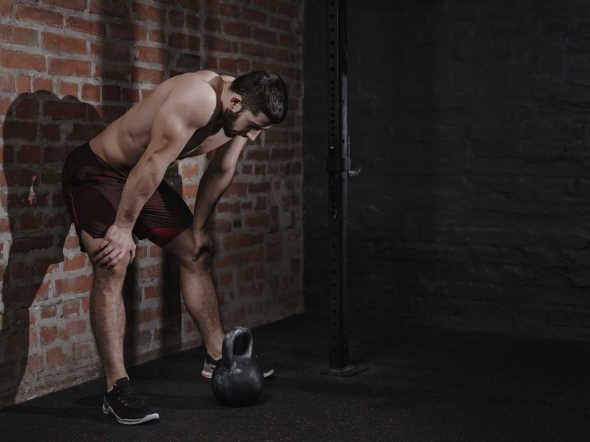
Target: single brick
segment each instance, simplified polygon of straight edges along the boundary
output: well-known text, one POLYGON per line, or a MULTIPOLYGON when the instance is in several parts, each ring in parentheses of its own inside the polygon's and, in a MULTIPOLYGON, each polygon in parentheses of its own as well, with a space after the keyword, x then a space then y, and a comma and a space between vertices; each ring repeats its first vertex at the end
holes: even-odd
POLYGON ((90 76, 90 63, 86 61, 66 59, 50 59, 49 69, 48 73, 56 75, 79 76, 86 77, 90 76))
POLYGON ((6 43, 11 43, 21 45, 33 46, 37 46, 38 40, 38 31, 32 29, 21 27, 13 26, 5 24, 0 24, 0 40, 6 43))
POLYGON ((62 348, 63 347, 55 347, 47 350, 46 355, 46 360, 48 368, 55 368, 59 366, 63 366, 68 359, 62 348))
POLYGON ((7 73, 0 73, 0 92, 14 92, 15 90, 15 84, 14 77, 11 75, 7 73))
POLYGON ((68 17, 66 22, 66 26, 71 29, 75 31, 87 34, 102 36, 106 34, 106 28, 104 24, 100 21, 88 20, 83 19, 79 17, 68 17))
POLYGON ((62 96, 69 96, 76 97, 77 99, 78 93, 78 84, 69 82, 65 82, 61 81, 60 84, 59 94, 62 96))
POLYGON ((78 320, 71 320, 66 322, 65 327, 60 328, 59 335, 62 340, 66 341, 70 339, 71 337, 83 334, 87 331, 88 327, 88 319, 80 319, 78 320))
POLYGON ((64 271, 72 271, 79 270, 85 267, 86 263, 86 254, 79 254, 72 258, 65 258, 63 267, 64 271))
POLYGON ((30 21, 52 26, 62 27, 63 23, 63 15, 60 13, 41 8, 22 5, 17 5, 15 16, 17 20, 30 21))
POLYGON ((43 55, 28 54, 24 52, 5 49, 0 49, 0 65, 7 68, 18 69, 33 70, 41 72, 45 71, 46 67, 45 56, 43 55))
POLYGON ((87 54, 86 41, 82 39, 44 32, 42 36, 42 44, 44 49, 51 51, 62 53, 83 54, 87 54))
POLYGON ((43 3, 45 4, 49 4, 69 9, 81 11, 85 10, 86 4, 86 0, 44 0, 43 3))
POLYGON ((237 61, 233 59, 225 58, 219 58, 219 68, 221 71, 229 73, 233 73, 237 72, 237 61))
POLYGON ((166 49, 148 47, 140 46, 139 51, 137 56, 137 60, 144 62, 151 63, 166 65, 168 62, 168 50, 166 49))
POLYGON ((182 167, 182 175, 183 179, 188 179, 197 177, 199 173, 199 164, 197 163, 192 164, 188 164, 184 163, 182 167))
POLYGON ((131 2, 126 1, 114 0, 90 0, 90 12, 102 15, 108 15, 124 19, 129 19, 131 15, 130 12, 131 2))
POLYGON ((223 22, 222 26, 225 33, 235 36, 245 38, 249 38, 251 30, 249 25, 247 23, 239 22, 223 22))
POLYGON ((271 44, 273 45, 277 43, 277 34, 276 32, 260 28, 255 28, 252 34, 254 40, 264 43, 271 44))
POLYGON ((220 32, 221 30, 221 22, 218 18, 209 16, 205 19, 205 28, 207 31, 214 32, 220 32))
POLYGON ((205 39, 205 45, 208 50, 222 52, 232 52, 232 44, 227 39, 219 38, 211 36, 207 36, 205 39))
POLYGON ((133 5, 133 11, 136 18, 140 20, 149 20, 154 21, 159 23, 161 21, 162 11, 161 9, 143 4, 142 3, 134 2, 133 5))
POLYGON ((261 24, 265 24, 267 19, 267 14, 257 9, 255 9, 244 7, 242 13, 242 17, 245 21, 250 22, 256 22, 261 24))
POLYGON ((145 287, 143 288, 144 294, 144 299, 157 298, 158 298, 162 295, 162 291, 161 286, 157 285, 159 286, 155 286, 145 287))
POLYGON ((42 308, 41 313, 40 312, 41 319, 47 319, 56 317, 57 311, 57 307, 54 305, 50 306, 47 306, 42 308))
POLYGON ((49 327, 42 327, 40 332, 41 342, 43 345, 47 345, 53 342, 57 339, 58 333, 57 327, 53 326, 49 327))
POLYGON ((82 343, 74 342, 72 346, 72 358, 75 360, 87 359, 92 355, 92 351, 94 347, 89 343, 82 343))
POLYGON ((169 35, 168 43, 170 47, 189 50, 198 51, 200 50, 200 37, 182 33, 173 33, 169 35))
POLYGON ((164 79, 164 72, 159 70, 135 67, 135 80, 139 82, 145 82, 155 84, 161 83, 164 79))
POLYGON ((100 87, 98 86, 86 83, 82 87, 82 99, 86 101, 99 101, 100 99, 100 87))
POLYGON ((254 44, 245 42, 241 42, 240 45, 240 53, 244 55, 247 55, 259 57, 264 57, 265 55, 265 47, 257 44, 254 44))
POLYGON ((41 371, 43 368, 43 364, 44 360, 42 355, 34 354, 29 354, 28 358, 27 363, 26 371, 29 373, 35 373, 41 371))
POLYGON ((33 88, 35 91, 44 90, 48 91, 52 90, 53 86, 53 81, 52 79, 40 78, 35 78, 33 81, 33 88))

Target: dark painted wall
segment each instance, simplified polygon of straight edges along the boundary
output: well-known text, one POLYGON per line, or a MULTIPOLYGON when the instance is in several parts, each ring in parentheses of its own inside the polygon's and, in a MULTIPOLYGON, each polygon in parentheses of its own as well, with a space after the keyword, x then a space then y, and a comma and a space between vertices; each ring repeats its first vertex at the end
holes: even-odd
MULTIPOLYGON (((371 311, 403 320, 466 330, 481 330, 512 334, 587 339, 590 333, 590 4, 583 1, 418 1, 350 0, 350 101, 353 168, 362 167, 362 174, 351 181, 350 262, 353 301, 362 313, 371 311)), ((305 94, 304 112, 306 292, 308 310, 324 309, 327 247, 325 150, 326 146, 326 11, 322 1, 306 3, 305 94)))

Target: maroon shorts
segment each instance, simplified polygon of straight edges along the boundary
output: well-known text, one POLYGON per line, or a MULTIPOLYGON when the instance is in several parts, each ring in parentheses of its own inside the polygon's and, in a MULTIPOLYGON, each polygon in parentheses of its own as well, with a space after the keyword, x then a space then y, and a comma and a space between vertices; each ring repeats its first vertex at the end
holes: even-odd
MULTIPOLYGON (((95 238, 102 238, 114 221, 124 185, 125 185, 130 169, 118 169, 108 164, 96 155, 87 143, 74 149, 66 159, 62 174, 62 181, 65 201, 79 236, 83 230, 95 238)), ((193 224, 193 215, 181 196, 163 181, 152 196, 146 203, 139 215, 133 230, 134 235, 140 239, 147 238, 162 247, 193 224)))

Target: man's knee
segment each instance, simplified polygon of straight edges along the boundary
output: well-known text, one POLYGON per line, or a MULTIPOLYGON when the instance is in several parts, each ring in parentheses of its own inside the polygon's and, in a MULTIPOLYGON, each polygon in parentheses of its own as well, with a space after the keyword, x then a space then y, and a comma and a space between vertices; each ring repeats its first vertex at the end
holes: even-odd
POLYGON ((95 259, 95 255, 104 247, 104 238, 94 238, 83 229, 81 232, 81 243, 84 247, 92 264, 95 279, 108 281, 121 279, 125 277, 128 265, 130 264, 131 256, 129 255, 121 257, 115 265, 111 267, 108 267, 98 264, 95 259))
POLYGON ((102 281, 119 280, 124 279, 130 262, 130 256, 125 256, 120 259, 114 266, 110 267, 98 264, 90 257, 93 267, 94 275, 95 279, 102 281))
POLYGON ((183 265, 201 270, 206 270, 210 269, 214 255, 214 250, 212 237, 208 234, 202 245, 198 246, 193 243, 188 252, 184 254, 181 260, 183 265))

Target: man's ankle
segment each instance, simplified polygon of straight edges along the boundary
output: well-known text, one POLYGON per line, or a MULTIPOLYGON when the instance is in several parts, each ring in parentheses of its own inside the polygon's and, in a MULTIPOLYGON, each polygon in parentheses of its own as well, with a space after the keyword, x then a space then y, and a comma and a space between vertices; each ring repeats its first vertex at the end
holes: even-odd
POLYGON ((212 353, 208 351, 207 352, 208 356, 215 361, 219 361, 220 360, 222 356, 221 352, 217 353, 212 353))
POLYGON ((106 381, 106 391, 108 392, 112 391, 113 388, 116 383, 121 379, 128 378, 129 380, 129 377, 126 373, 125 375, 112 378, 107 378, 106 381))

